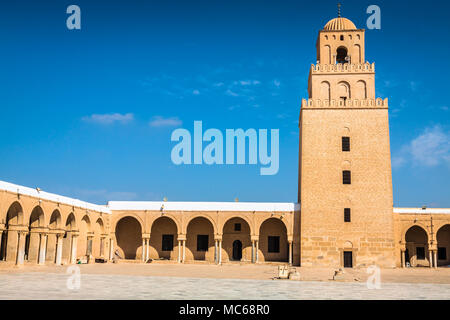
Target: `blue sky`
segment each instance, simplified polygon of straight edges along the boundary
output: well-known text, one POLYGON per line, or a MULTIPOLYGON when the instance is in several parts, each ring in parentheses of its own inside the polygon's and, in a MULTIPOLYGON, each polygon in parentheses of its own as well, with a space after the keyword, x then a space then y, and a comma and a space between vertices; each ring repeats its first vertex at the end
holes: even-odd
MULTIPOLYGON (((336 1, 258 1, 175 1, 171 0, 147 1, 18 1, 0 3, 0 135, 0 179, 101 204, 109 200, 160 200, 164 197, 174 201, 232 201, 237 197, 242 201, 296 202, 297 198, 298 156, 298 118, 301 98, 307 97, 307 80, 310 64, 315 62, 315 43, 318 31, 329 20, 337 15, 336 1), (280 170, 276 176, 260 176, 258 166, 175 166, 170 159, 172 131, 179 126, 192 130, 194 120, 203 120, 203 128, 255 128, 280 129, 280 170), (76 3, 81 9, 81 30, 71 31, 66 28, 66 7, 76 3)), ((450 207, 450 112, 448 71, 450 67, 449 18, 450 4, 446 1, 356 1, 342 1, 342 15, 353 20, 358 27, 365 28, 366 8, 371 4, 380 5, 382 18, 381 30, 366 30, 366 60, 376 63, 377 96, 390 100, 390 126, 395 206, 450 207)))

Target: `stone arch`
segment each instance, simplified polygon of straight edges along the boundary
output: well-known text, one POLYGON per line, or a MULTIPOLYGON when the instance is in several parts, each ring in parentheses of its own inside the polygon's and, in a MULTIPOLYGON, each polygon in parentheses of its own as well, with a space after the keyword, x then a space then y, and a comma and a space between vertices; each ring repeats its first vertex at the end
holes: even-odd
POLYGON ((172 214, 165 212, 164 213, 164 214, 154 218, 151 222, 150 225, 150 231, 153 227, 153 225, 159 218, 164 217, 166 217, 172 220, 175 224, 177 231, 177 233, 181 233, 182 231, 182 226, 180 222, 177 217, 176 217, 172 214))
POLYGON ((281 219, 272 217, 263 221, 260 226, 259 231, 259 256, 263 258, 265 262, 266 261, 270 261, 287 262, 289 255, 288 237, 287 239, 288 231, 287 233, 288 228, 286 223, 281 219))
POLYGON ((22 225, 24 217, 23 212, 23 207, 17 200, 10 205, 6 214, 6 218, 5 223, 6 226, 11 225, 22 225))
POLYGON ((51 262, 56 262, 57 242, 57 235, 58 231, 62 229, 62 217, 59 209, 54 209, 50 217, 48 224, 49 232, 47 238, 46 261, 51 262))
POLYGON ((141 228, 142 233, 145 233, 146 228, 144 223, 141 217, 139 215, 129 212, 131 213, 126 213, 121 215, 116 218, 114 223, 112 223, 113 226, 111 230, 115 230, 119 221, 123 219, 125 217, 131 217, 137 220, 141 228))
POLYGON ((16 261, 18 244, 19 238, 17 231, 13 230, 14 226, 23 225, 23 208, 19 201, 14 201, 9 207, 6 213, 6 216, 4 220, 0 221, 5 224, 5 229, 2 233, 1 239, 0 254, 0 261, 7 261, 14 262, 16 261))
POLYGON ((450 224, 448 224, 441 226, 438 230, 436 235, 438 252, 437 255, 437 265, 440 266, 446 266, 450 265, 450 224))
POLYGON ((196 214, 189 217, 189 219, 186 223, 184 232, 187 233, 187 228, 190 222, 195 219, 201 217, 206 219, 210 222, 213 227, 213 232, 214 234, 218 234, 219 232, 216 222, 213 218, 206 214, 203 214, 199 213, 201 214, 196 214))
POLYGON ((133 259, 138 260, 142 258, 142 224, 135 216, 131 215, 127 215, 120 218, 117 222, 115 228, 115 235, 117 243, 116 247, 118 251, 119 256, 124 259, 133 259))
POLYGON ((66 219, 65 226, 66 231, 75 231, 77 227, 76 219, 74 213, 70 212, 66 219))
POLYGON ((198 215, 191 218, 188 223, 186 227, 186 260, 199 260, 214 261, 214 245, 215 247, 214 235, 216 234, 216 230, 213 221, 208 217, 204 215, 198 215))
POLYGON ((352 249, 353 247, 353 243, 350 241, 345 241, 343 247, 345 249, 352 249))
POLYGON ((45 222, 45 215, 43 210, 41 206, 40 207, 39 205, 34 207, 30 215, 29 222, 29 227, 32 228, 43 227, 45 222))
POLYGON ((344 100, 344 101, 350 99, 351 99, 351 89, 349 83, 345 81, 341 81, 339 82, 338 83, 338 97, 341 101, 344 100))
POLYGON ((94 225, 93 231, 94 235, 92 251, 92 255, 99 258, 105 256, 104 248, 105 244, 104 241, 105 241, 104 237, 105 229, 103 220, 100 216, 96 221, 94 225))
POLYGON ((405 261, 414 267, 419 266, 429 266, 429 261, 428 242, 429 238, 428 234, 425 229, 418 225, 413 225, 406 231, 405 236, 406 251, 405 254, 405 261))
POLYGON ((321 96, 323 100, 331 100, 331 87, 329 82, 327 81, 322 81, 320 85, 320 98, 321 96))
POLYGON ((251 235, 253 234, 251 225, 246 217, 240 216, 234 216, 227 219, 223 225, 222 230, 222 250, 223 252, 222 257, 223 261, 239 260, 240 261, 252 261, 252 248, 251 235), (237 242, 235 241, 240 241, 240 254, 236 255, 237 246, 233 245, 237 242))
POLYGON ((74 239, 73 235, 76 234, 77 228, 77 223, 75 214, 72 212, 70 212, 67 217, 65 221, 64 227, 65 231, 63 238, 62 255, 62 261, 65 263, 70 263, 74 260, 72 256, 72 247, 74 244, 74 239))
POLYGON ((149 258, 154 259, 163 259, 176 260, 178 256, 178 242, 177 244, 178 236, 178 227, 175 218, 165 215, 163 215, 154 220, 151 226, 150 236, 149 243, 149 258))
MULTIPOLYGON (((267 221, 271 219, 279 220, 284 226, 286 230, 290 230, 290 225, 286 219, 281 216, 272 216, 260 221, 259 225, 256 226, 256 231, 257 229, 260 233, 262 225, 267 221)), ((287 234, 290 234, 288 231, 287 234)))
POLYGON ((50 220, 48 225, 49 229, 53 230, 62 228, 62 217, 60 211, 57 209, 55 209, 52 213, 50 217, 50 220))
POLYGON ((36 205, 33 209, 30 215, 28 227, 29 227, 29 232, 26 236, 25 241, 25 260, 32 262, 38 262, 40 246, 41 236, 37 229, 44 227, 45 219, 44 211, 40 205, 36 205))
POLYGON ((402 242, 406 242, 406 235, 408 231, 412 228, 416 226, 423 230, 426 234, 428 239, 430 239, 430 235, 429 234, 426 226, 419 221, 418 221, 413 224, 403 228, 402 235, 402 242))
POLYGON ((89 256, 91 252, 92 246, 92 242, 90 238, 91 232, 91 222, 89 217, 86 213, 80 221, 79 228, 79 233, 77 247, 77 257, 82 256, 89 256))

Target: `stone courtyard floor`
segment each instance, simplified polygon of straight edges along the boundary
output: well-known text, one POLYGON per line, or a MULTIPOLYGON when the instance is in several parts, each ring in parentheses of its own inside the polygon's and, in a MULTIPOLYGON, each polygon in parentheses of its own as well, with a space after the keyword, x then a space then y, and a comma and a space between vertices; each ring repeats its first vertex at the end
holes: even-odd
POLYGON ((207 299, 253 299, 258 300, 283 299, 441 299, 450 300, 450 268, 430 269, 426 268, 414 269, 381 269, 381 289, 368 289, 366 282, 368 275, 365 269, 357 269, 345 270, 344 281, 331 281, 335 269, 319 268, 295 268, 301 273, 301 281, 283 280, 271 280, 276 275, 277 265, 253 265, 225 264, 221 266, 205 264, 194 264, 154 263, 150 264, 128 263, 110 264, 79 265, 80 280, 78 289, 74 275, 67 273, 69 266, 26 266, 18 268, 0 264, 0 299, 207 299))

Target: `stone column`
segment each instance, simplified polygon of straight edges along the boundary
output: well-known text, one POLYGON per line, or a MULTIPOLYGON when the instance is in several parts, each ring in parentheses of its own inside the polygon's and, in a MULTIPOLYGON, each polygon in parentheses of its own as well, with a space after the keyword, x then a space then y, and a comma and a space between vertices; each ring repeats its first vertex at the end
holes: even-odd
POLYGON ((38 263, 39 261, 40 241, 40 233, 35 231, 30 231, 29 238, 28 253, 27 260, 30 262, 38 263))
POLYGON ((10 261, 16 263, 17 263, 17 255, 19 243, 19 238, 20 236, 18 231, 14 230, 8 230, 7 233, 6 255, 6 261, 10 261))
POLYGON ((219 265, 223 264, 222 263, 222 241, 220 238, 219 243, 219 265))
POLYGON ((56 235, 57 239, 56 254, 56 262, 55 260, 56 265, 61 265, 62 254, 63 240, 63 236, 62 234, 58 234, 56 235))
POLYGON ((145 262, 145 258, 146 244, 146 239, 144 238, 142 238, 142 261, 145 262))
POLYGON ((150 238, 147 238, 146 241, 146 254, 145 261, 148 261, 149 259, 149 250, 150 242, 150 238))
POLYGON ((21 231, 22 232, 18 232, 18 240, 17 257, 16 264, 19 265, 23 265, 24 261, 25 249, 25 243, 27 232, 21 231))
POLYGON ((46 261, 48 262, 55 263, 56 258, 57 240, 57 234, 52 232, 47 235, 47 242, 46 257, 46 261))
POLYGON ((258 263, 259 257, 259 240, 256 240, 255 243, 256 247, 255 262, 256 263, 258 263))
POLYGON ((252 244, 251 257, 251 263, 255 263, 255 242, 256 241, 252 240, 252 244))
POLYGON ((105 238, 106 237, 102 236, 100 238, 100 252, 99 250, 100 257, 102 257, 103 259, 104 255, 104 246, 105 238))
POLYGON ((114 252, 114 241, 111 237, 110 242, 109 259, 110 261, 113 260, 114 252))
POLYGON ((433 266, 433 257, 432 250, 429 250, 429 267, 432 268, 433 266))
POLYGON ((437 268, 438 266, 437 251, 438 250, 435 250, 433 251, 434 255, 434 267, 437 268))
POLYGON ((402 268, 405 268, 406 264, 405 250, 401 250, 401 262, 402 268))
POLYGON ((77 260, 77 243, 78 235, 73 235, 73 233, 71 237, 72 243, 71 257, 70 262, 72 264, 76 264, 77 260))
POLYGON ((182 258, 182 262, 185 263, 186 253, 185 246, 186 248, 186 240, 182 240, 183 244, 182 252, 183 254, 182 258))
POLYGON ((39 253, 39 257, 38 264, 41 265, 45 265, 46 250, 47 242, 47 234, 45 233, 40 233, 40 240, 39 253))
POLYGON ((181 254, 181 240, 178 240, 178 257, 177 262, 180 263, 181 263, 181 257, 182 259, 181 254))
POLYGON ((289 265, 292 265, 292 257, 293 249, 292 245, 293 247, 293 242, 291 241, 289 241, 289 265))
POLYGON ((214 263, 217 264, 218 250, 218 241, 219 240, 215 239, 215 243, 214 256, 214 263))

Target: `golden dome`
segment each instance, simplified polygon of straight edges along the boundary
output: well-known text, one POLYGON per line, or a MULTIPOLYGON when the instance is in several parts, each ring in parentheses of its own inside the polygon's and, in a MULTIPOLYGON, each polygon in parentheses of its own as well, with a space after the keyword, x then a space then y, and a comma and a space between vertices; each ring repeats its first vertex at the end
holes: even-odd
POLYGON ((325 25, 324 30, 329 31, 334 31, 351 30, 355 30, 357 29, 354 23, 350 20, 346 18, 340 17, 331 20, 325 25))

